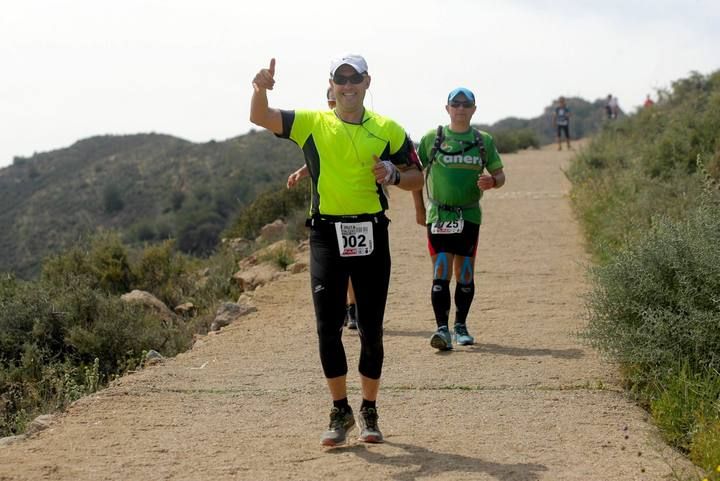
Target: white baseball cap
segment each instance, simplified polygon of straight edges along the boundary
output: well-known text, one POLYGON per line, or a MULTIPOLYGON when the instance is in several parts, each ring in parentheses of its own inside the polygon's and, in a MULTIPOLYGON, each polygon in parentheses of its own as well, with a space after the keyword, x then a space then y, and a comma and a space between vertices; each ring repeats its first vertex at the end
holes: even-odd
POLYGON ((333 60, 332 60, 330 68, 330 76, 332 77, 338 68, 344 65, 348 65, 354 68, 356 72, 361 74, 367 72, 368 70, 367 62, 365 60, 361 55, 355 54, 346 54, 342 56, 333 60))

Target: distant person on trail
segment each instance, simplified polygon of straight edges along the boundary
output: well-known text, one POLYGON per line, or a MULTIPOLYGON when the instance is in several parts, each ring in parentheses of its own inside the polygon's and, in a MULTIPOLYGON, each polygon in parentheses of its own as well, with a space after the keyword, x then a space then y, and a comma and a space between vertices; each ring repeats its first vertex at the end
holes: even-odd
POLYGON ((615 119, 618 117, 619 111, 618 99, 610 94, 609 93, 607 97, 606 108, 607 119, 615 119))
POLYGON ((358 420, 361 428, 360 441, 372 443, 383 442, 383 436, 378 425, 377 399, 383 362, 383 320, 390 278, 389 219, 384 215, 389 203, 384 186, 395 185, 404 190, 422 189, 423 175, 418 165, 414 163, 405 130, 393 120, 365 109, 364 99, 371 82, 366 61, 360 55, 349 54, 331 61, 329 84, 337 100, 335 110, 280 110, 269 106, 266 92, 275 86, 275 59, 257 73, 253 81, 250 120, 280 137, 292 140, 303 150, 312 186, 310 214, 310 277, 319 343, 320 360, 332 400, 329 429, 321 435, 321 445, 331 447, 346 443, 348 433, 355 425, 355 419, 347 398, 346 380, 348 368, 342 337, 348 278, 352 278, 356 296, 360 347, 359 367, 362 397, 358 420))
POLYGON ((558 150, 562 150, 561 134, 564 133, 568 150, 572 148, 570 143, 569 126, 571 113, 569 108, 567 107, 565 98, 561 96, 558 101, 558 105, 553 114, 553 127, 556 128, 557 141, 558 145, 558 150))
MULTIPOLYGON (((355 296, 351 280, 349 278, 346 301, 346 315, 344 324, 350 329, 355 330, 357 329, 357 312, 355 296)), ((287 184, 287 188, 289 189, 293 187, 302 179, 308 176, 307 166, 304 165, 294 172, 288 177, 287 184)), ((334 109, 336 105, 336 100, 332 88, 328 87, 326 94, 328 109, 334 109)))
POLYGON ((650 94, 647 94, 643 105, 645 109, 646 108, 649 108, 653 106, 654 105, 654 101, 651 99, 650 94))
POLYGON ((619 115, 619 105, 617 97, 614 96, 611 100, 612 117, 613 119, 617 119, 619 115))
POLYGON ((506 181, 502 162, 491 135, 471 127, 471 119, 476 110, 475 95, 469 90, 460 86, 449 93, 445 108, 450 118, 450 124, 430 131, 420 141, 418 153, 426 174, 427 207, 421 190, 413 192, 417 224, 427 227, 428 247, 433 266, 433 281, 430 295, 437 329, 430 339, 430 345, 437 350, 449 350, 453 348, 449 324, 449 313, 451 306, 450 283, 454 273, 456 281, 454 294, 455 312, 454 332, 456 343, 460 345, 472 345, 474 341, 467 328, 467 317, 475 293, 474 270, 482 213, 479 203, 484 191, 502 187, 506 181))
POLYGON ((612 105, 613 99, 612 94, 608 94, 607 98, 606 99, 605 109, 606 113, 606 118, 609 120, 613 118, 613 110, 612 105))

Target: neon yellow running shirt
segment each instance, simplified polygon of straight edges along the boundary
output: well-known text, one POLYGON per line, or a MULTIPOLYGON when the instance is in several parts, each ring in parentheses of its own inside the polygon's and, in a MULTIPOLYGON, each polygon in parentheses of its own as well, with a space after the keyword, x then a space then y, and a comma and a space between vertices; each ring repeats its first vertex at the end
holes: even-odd
POLYGON ((363 120, 359 125, 341 121, 333 111, 282 110, 283 132, 277 136, 291 140, 302 148, 312 183, 312 197, 310 214, 345 215, 374 214, 388 208, 387 198, 381 186, 376 183, 372 170, 374 162, 373 155, 377 155, 382 160, 389 160, 398 165, 409 165, 408 140, 403 128, 394 121, 365 109, 363 120))

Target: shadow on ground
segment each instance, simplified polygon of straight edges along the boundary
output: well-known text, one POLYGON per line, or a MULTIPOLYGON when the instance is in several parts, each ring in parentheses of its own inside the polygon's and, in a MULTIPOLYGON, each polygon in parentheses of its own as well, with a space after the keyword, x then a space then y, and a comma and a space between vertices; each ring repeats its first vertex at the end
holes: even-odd
MULTIPOLYGON (((472 346, 464 346, 455 350, 458 352, 466 352, 503 355, 517 357, 525 357, 546 356, 563 359, 579 359, 584 356, 584 352, 580 349, 575 348, 567 349, 531 348, 526 348, 484 343, 477 343, 472 346)), ((416 337, 430 339, 433 331, 429 330, 423 331, 405 331, 385 329, 384 336, 411 337, 416 337)))
POLYGON ((360 444, 351 446, 338 452, 351 452, 369 463, 386 465, 400 468, 404 471, 392 475, 392 479, 399 481, 414 481, 420 478, 431 479, 444 473, 452 472, 469 473, 483 473, 503 481, 535 481, 540 479, 539 473, 547 470, 546 466, 539 464, 525 463, 507 464, 485 461, 481 459, 456 454, 435 452, 426 448, 404 443, 386 441, 386 445, 402 449, 404 454, 389 455, 373 450, 372 446, 360 444))
POLYGON ((547 356, 564 359, 581 359, 584 355, 583 350, 574 348, 568 349, 529 348, 506 346, 496 344, 478 343, 465 352, 484 353, 513 356, 515 357, 538 356, 547 356))

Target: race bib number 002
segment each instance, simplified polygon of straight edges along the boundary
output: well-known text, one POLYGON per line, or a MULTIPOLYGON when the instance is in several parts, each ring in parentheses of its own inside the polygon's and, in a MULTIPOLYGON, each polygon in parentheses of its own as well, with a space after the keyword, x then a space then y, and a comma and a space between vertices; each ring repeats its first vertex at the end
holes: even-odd
POLYGON ((364 222, 346 223, 337 222, 335 224, 340 256, 342 257, 365 256, 370 255, 373 251, 374 247, 373 228, 372 222, 368 221, 364 222))
POLYGON ((431 229, 431 234, 454 234, 463 232, 464 220, 459 218, 458 220, 439 222, 432 224, 431 229))

